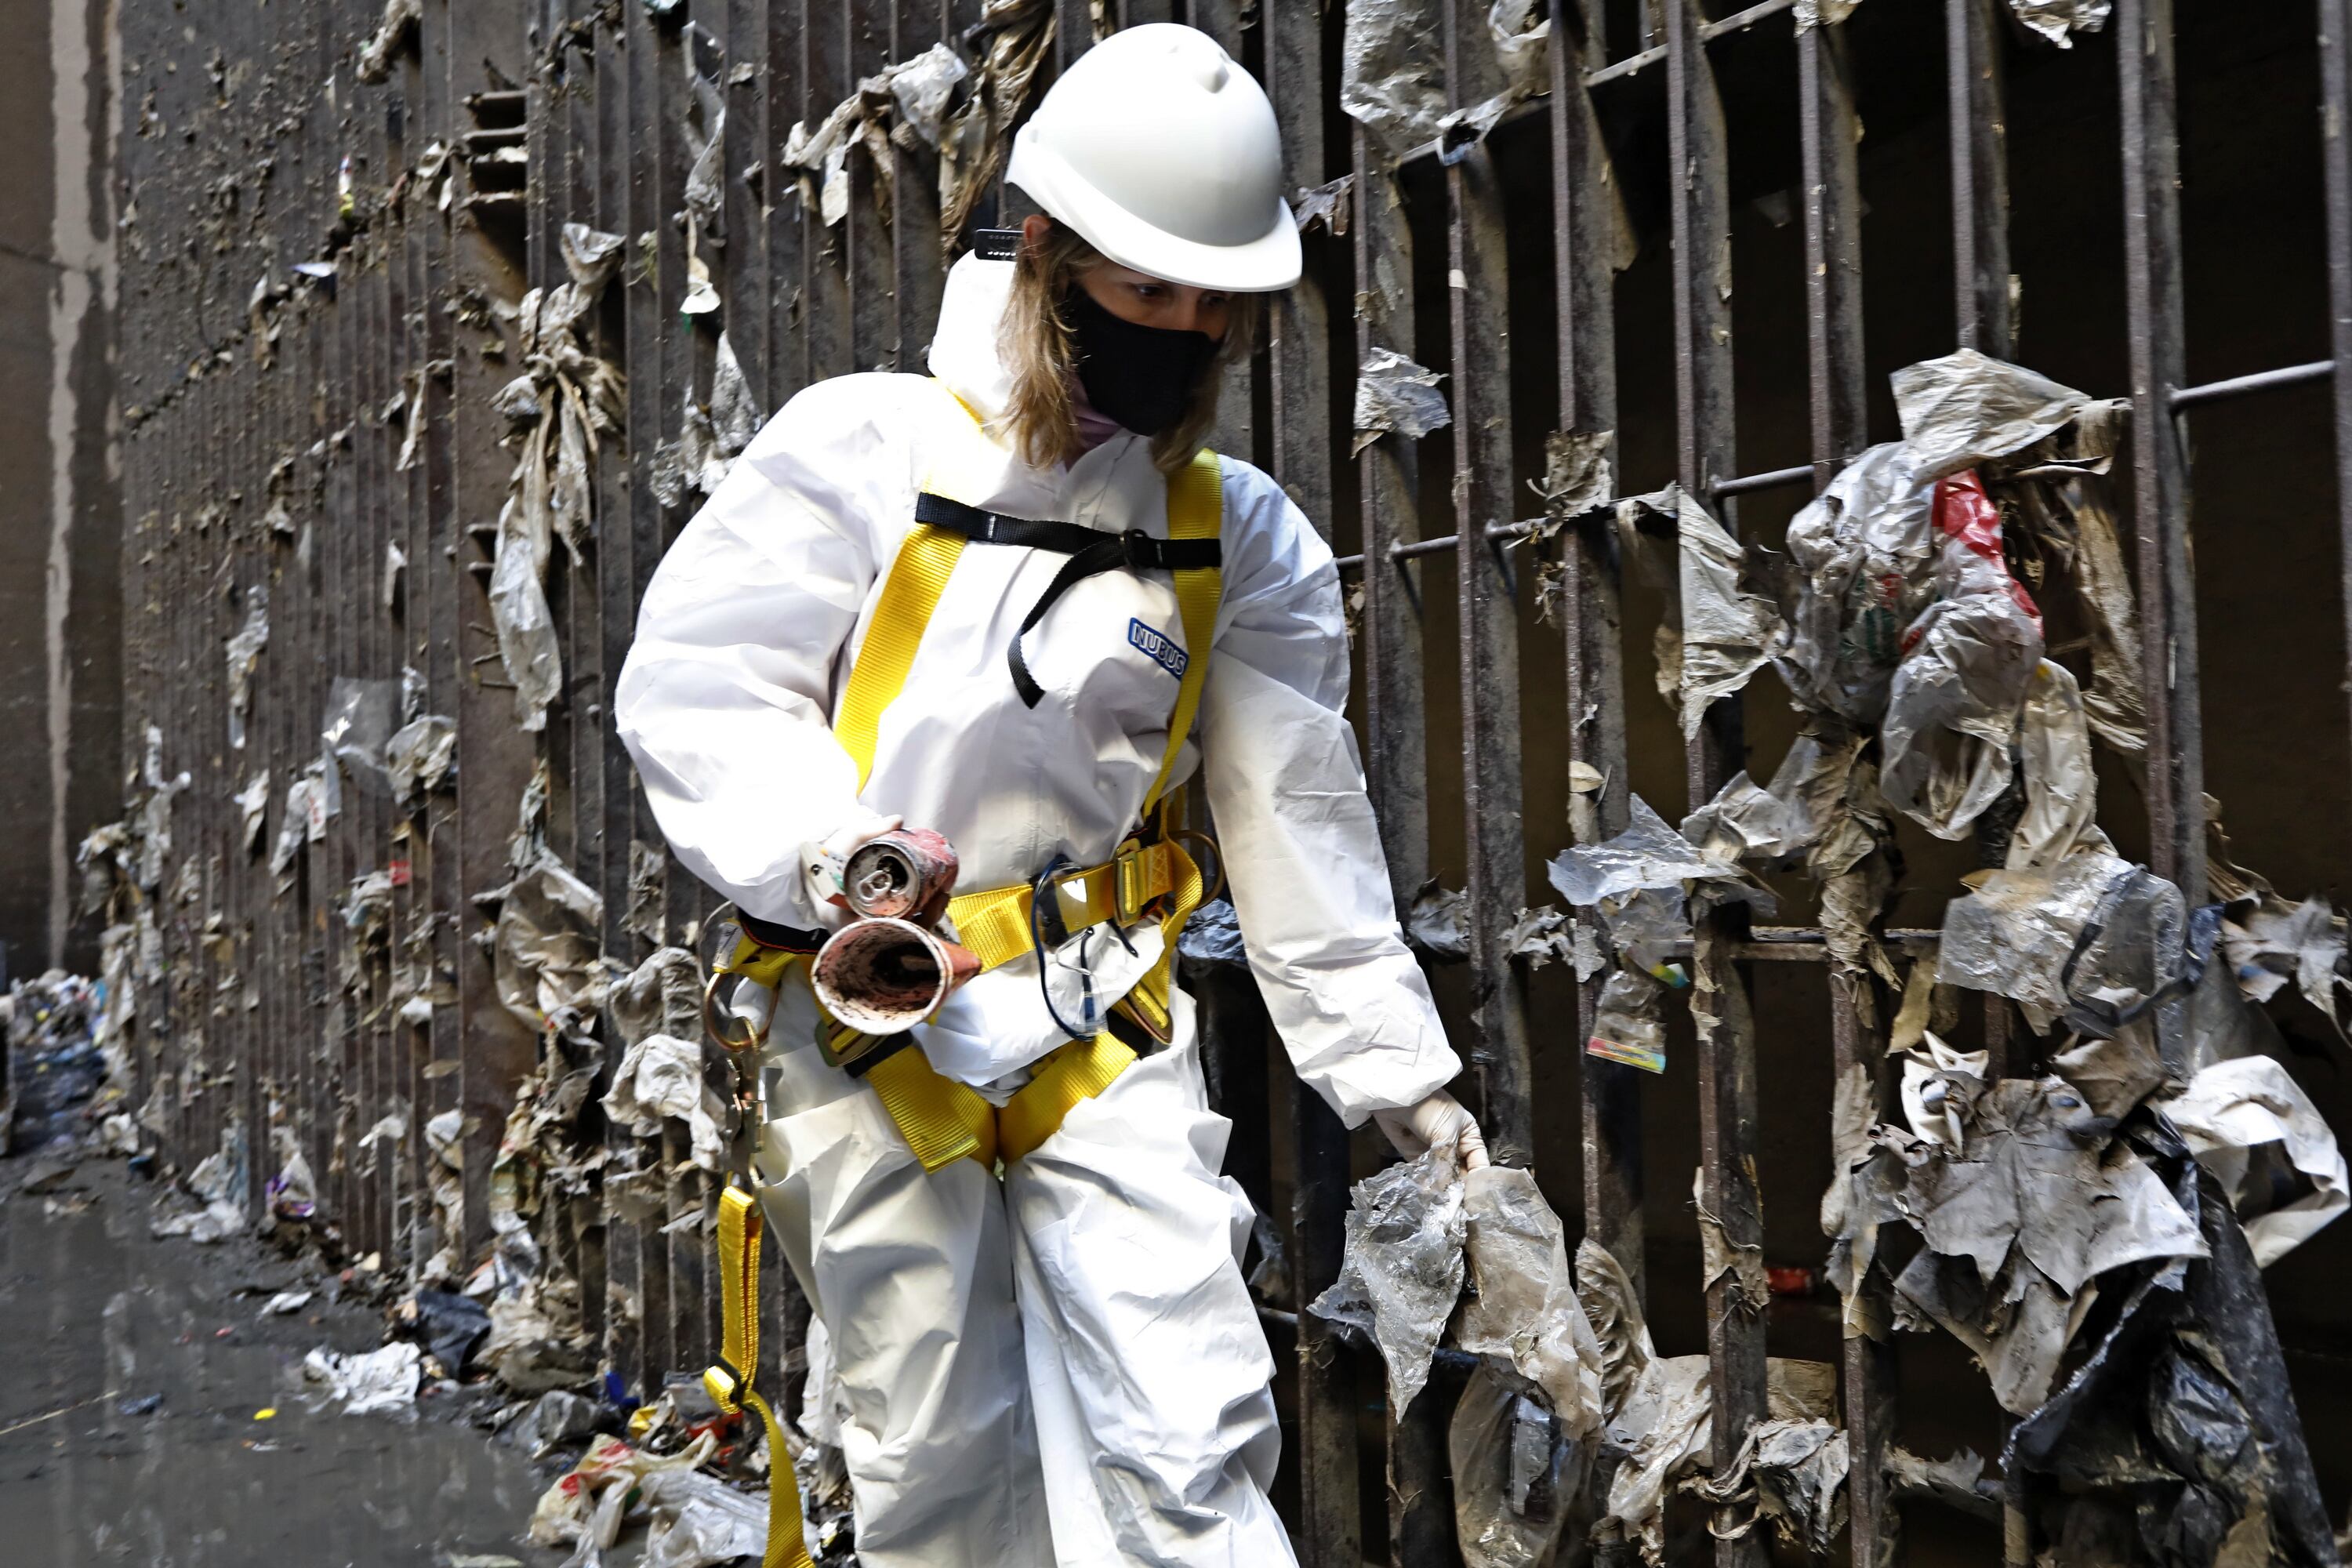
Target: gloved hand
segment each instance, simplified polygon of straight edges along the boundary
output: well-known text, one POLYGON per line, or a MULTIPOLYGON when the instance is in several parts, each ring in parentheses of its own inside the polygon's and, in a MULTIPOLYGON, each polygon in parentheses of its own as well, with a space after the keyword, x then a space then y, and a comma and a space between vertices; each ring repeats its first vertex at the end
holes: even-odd
POLYGON ((801 857, 804 887, 811 904, 847 909, 843 889, 843 873, 847 859, 866 843, 902 826, 902 819, 897 816, 877 816, 837 829, 821 841, 803 845, 801 857))
POLYGON ((1456 1150, 1464 1172, 1484 1168, 1489 1162, 1484 1137, 1473 1115, 1449 1093, 1440 1089, 1411 1107, 1373 1111, 1373 1119, 1399 1152, 1411 1159, 1435 1146, 1451 1145, 1456 1150))

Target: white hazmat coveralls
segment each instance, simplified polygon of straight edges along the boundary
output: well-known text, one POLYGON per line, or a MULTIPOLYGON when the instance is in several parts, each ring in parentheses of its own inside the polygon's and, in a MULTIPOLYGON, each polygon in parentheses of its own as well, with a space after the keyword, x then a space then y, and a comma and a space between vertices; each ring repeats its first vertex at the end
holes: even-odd
MULTIPOLYGON (((999 1180, 969 1158, 926 1175, 875 1095, 817 1053, 814 998, 788 980, 768 1044, 771 1103, 759 1165, 765 1213, 831 1338, 861 1561, 871 1568, 1024 1568, 1131 1563, 1267 1567, 1295 1561, 1266 1494, 1278 1453, 1269 1352, 1238 1267, 1253 1211, 1221 1167, 1229 1124, 1207 1106, 1189 1000, 1176 995, 1174 1043, 1132 1067, 999 1180)), ((866 785, 829 726, 944 431, 971 446, 971 418, 919 376, 869 373, 810 387, 774 416, 667 553, 646 592, 615 713, 664 831, 685 864, 752 915, 805 929, 838 924, 803 889, 803 847, 878 813, 941 832, 959 850, 963 890, 1029 882, 1058 852, 1076 867, 1106 862, 1135 823, 1163 755, 1178 679, 1130 623, 1184 645, 1170 574, 1118 570, 1078 582, 1023 642, 1044 700, 1024 708, 1006 666, 1007 643, 1066 557, 977 542, 962 550, 899 694, 883 713, 866 785)), ((1196 733, 1173 776, 1199 771, 1255 974, 1296 1069, 1349 1123, 1419 1100, 1457 1074, 1421 971, 1402 942, 1351 731, 1343 718, 1349 648, 1330 552, 1266 475, 1230 458, 1223 463, 1223 592, 1196 733)), ((982 492, 955 498, 1011 516, 1166 535, 1166 483, 1143 438, 1122 432, 1069 465, 1039 470, 990 442, 982 492)), ((914 1035, 933 1068, 1001 1104, 1064 1035, 1045 1008, 1034 954, 978 976, 914 1035)), ((995 345, 1013 265, 968 257, 952 268, 929 361, 933 374, 983 419, 1003 407, 1008 379, 995 345)), ((1063 1016, 1076 1018, 1081 956, 1103 1006, 1125 993, 1160 952, 1148 921, 1123 945, 1102 931, 1070 938, 1051 971, 1063 1016)))

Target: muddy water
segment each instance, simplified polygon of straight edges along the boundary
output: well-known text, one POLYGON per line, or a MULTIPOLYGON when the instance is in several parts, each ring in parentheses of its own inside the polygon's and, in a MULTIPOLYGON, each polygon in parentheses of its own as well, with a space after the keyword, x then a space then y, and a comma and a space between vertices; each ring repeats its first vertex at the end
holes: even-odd
POLYGON ((539 1568, 564 1558, 521 1543, 533 1500, 548 1482, 520 1453, 436 1414, 352 1416, 308 1408, 298 1369, 309 1348, 366 1351, 380 1342, 378 1314, 362 1305, 314 1302, 293 1316, 262 1318, 261 1306, 278 1289, 300 1284, 291 1265, 241 1239, 206 1247, 148 1236, 150 1190, 111 1162, 79 1166, 59 1194, 15 1194, 21 1162, 0 1162, 0 1563, 32 1568, 85 1568, 128 1563, 157 1568, 436 1568, 480 1557, 539 1568), (132 1413, 160 1394, 152 1414, 132 1413))

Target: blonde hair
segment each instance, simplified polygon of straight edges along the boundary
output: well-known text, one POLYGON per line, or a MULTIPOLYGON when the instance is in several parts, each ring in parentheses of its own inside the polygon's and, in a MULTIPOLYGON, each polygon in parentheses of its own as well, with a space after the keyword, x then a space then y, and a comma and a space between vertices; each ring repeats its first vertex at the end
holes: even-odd
MULTIPOLYGON (((1020 245, 1012 292, 1001 328, 1000 353, 1011 374, 1010 396, 993 428, 1026 463, 1041 468, 1076 459, 1082 448, 1072 401, 1076 369, 1072 331, 1061 306, 1082 275, 1105 262, 1101 254, 1073 229, 1055 223, 1040 243, 1020 245)), ((1150 443, 1155 465, 1165 473, 1178 471, 1201 449, 1215 419, 1225 370, 1253 352, 1261 309, 1259 296, 1237 293, 1229 300, 1226 335, 1200 379, 1182 418, 1150 443)))

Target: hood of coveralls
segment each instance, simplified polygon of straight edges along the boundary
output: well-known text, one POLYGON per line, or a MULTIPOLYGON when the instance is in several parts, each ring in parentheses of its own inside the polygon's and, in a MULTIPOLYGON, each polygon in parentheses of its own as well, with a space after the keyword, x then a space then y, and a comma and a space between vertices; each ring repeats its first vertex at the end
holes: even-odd
POLYGON ((928 357, 930 371, 984 421, 993 421, 1004 409, 1010 394, 1011 375, 1000 351, 1000 330, 1015 275, 1015 264, 1008 260, 988 260, 969 253, 952 267, 946 281, 938 326, 928 357))

